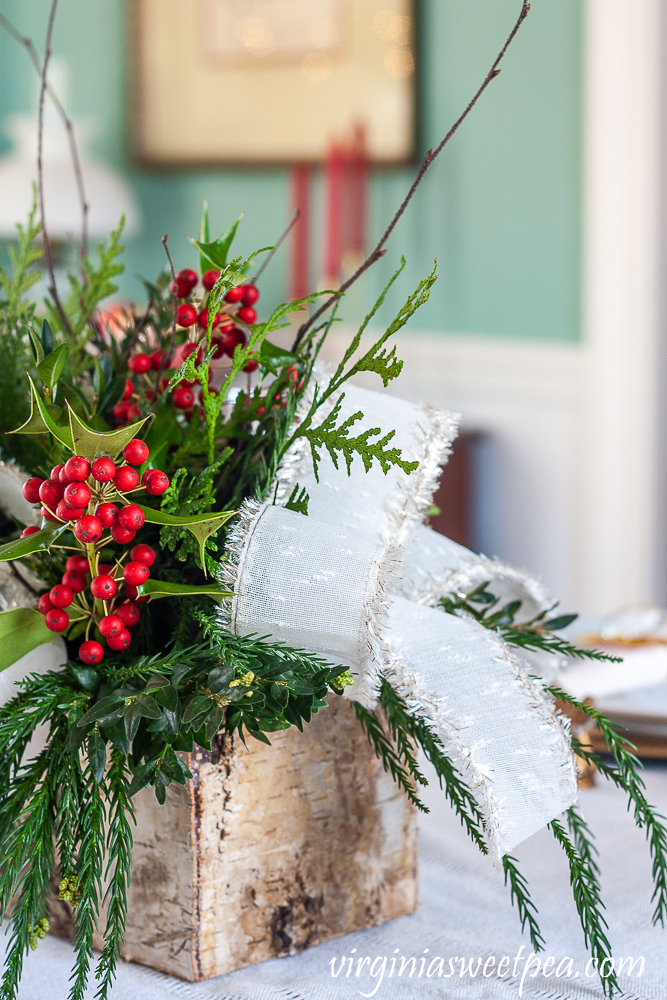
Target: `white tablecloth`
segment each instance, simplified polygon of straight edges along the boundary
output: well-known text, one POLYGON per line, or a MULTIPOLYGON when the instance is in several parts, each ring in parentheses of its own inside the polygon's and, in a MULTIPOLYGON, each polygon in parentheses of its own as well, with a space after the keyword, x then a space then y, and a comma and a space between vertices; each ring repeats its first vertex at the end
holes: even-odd
MULTIPOLYGON (((132 964, 120 963, 112 1000, 286 1000, 349 1000, 363 995, 396 1000, 413 997, 488 1000, 516 1000, 520 995, 535 1000, 582 1000, 603 995, 596 977, 586 975, 587 955, 569 889, 567 866, 551 834, 543 830, 515 851, 538 908, 546 949, 540 960, 553 956, 546 979, 533 963, 521 984, 530 944, 521 934, 502 879, 470 843, 436 786, 431 785, 426 793, 432 810, 421 825, 421 906, 415 914, 371 930, 350 935, 311 949, 298 957, 275 960, 197 985, 181 982, 132 964), (412 978, 409 962, 399 978, 400 964, 389 979, 392 956, 418 959, 412 978), (348 961, 340 974, 342 957, 356 960, 348 978, 348 961), (358 959, 370 958, 357 978, 358 959), (383 957, 387 958, 384 977, 380 978, 383 957), (478 974, 470 977, 469 958, 478 974), (491 964, 484 963, 494 955, 496 972, 491 964), (510 962, 496 968, 504 955, 510 962), (370 963, 374 961, 374 977, 369 976, 370 963), (339 976, 332 978, 331 960, 339 976), (436 975, 441 967, 446 979, 436 975), (515 960, 523 944, 521 960, 515 960)), ((652 927, 650 861, 643 833, 636 830, 625 809, 624 797, 600 779, 596 788, 582 792, 581 808, 597 836, 611 942, 616 959, 644 958, 644 974, 638 975, 641 964, 619 978, 629 998, 664 1000, 667 995, 667 931, 652 927)), ((71 946, 49 937, 27 958, 19 1000, 66 1000, 72 956, 71 946)), ((667 767, 654 767, 645 772, 650 800, 667 814, 667 767)))

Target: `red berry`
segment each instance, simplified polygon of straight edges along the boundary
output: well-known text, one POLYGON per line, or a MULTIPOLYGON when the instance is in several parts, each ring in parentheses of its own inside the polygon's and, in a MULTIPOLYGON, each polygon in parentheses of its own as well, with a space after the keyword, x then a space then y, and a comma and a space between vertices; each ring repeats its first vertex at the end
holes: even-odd
POLYGON ((83 508, 87 506, 91 498, 91 490, 84 482, 71 482, 65 489, 63 498, 70 507, 77 508, 83 508))
POLYGON ((125 601, 118 606, 115 610, 115 614, 120 618, 121 618, 126 627, 130 627, 136 625, 140 618, 140 613, 135 604, 129 601, 125 601))
POLYGON ((158 470, 150 470, 144 485, 146 492, 150 495, 159 495, 164 493, 169 487, 169 480, 165 473, 158 470))
POLYGON ((131 641, 131 636, 129 632, 126 628, 123 628, 121 632, 107 638, 107 643, 112 650, 117 651, 121 651, 127 648, 131 641))
POLYGON ((49 597, 52 603, 55 608, 64 608, 69 606, 72 602, 74 597, 74 593, 70 587, 63 584, 53 586, 49 593, 49 597))
POLYGON ((54 607, 45 614, 45 623, 48 629, 54 632, 59 633, 67 629, 69 622, 69 617, 66 611, 54 607))
POLYGON ((81 555, 69 556, 65 564, 67 572, 74 572, 87 574, 89 571, 89 566, 87 558, 81 555))
POLYGON ((135 531, 139 530, 143 525, 145 521, 145 516, 140 507, 136 504, 131 504, 120 509, 118 515, 118 522, 123 527, 135 531))
POLYGON ((237 327, 233 327, 224 333, 223 337, 224 349, 229 357, 233 357, 235 350, 238 345, 245 346, 246 342, 246 336, 244 332, 237 327))
POLYGON ((259 367, 258 362, 253 358, 251 358, 243 368, 243 371, 250 372, 255 371, 259 367))
POLYGON ((46 507, 42 506, 40 510, 41 517, 47 520, 53 521, 57 521, 59 519, 55 515, 50 512, 46 507))
POLYGON ((151 364, 153 370, 158 371, 163 365, 163 360, 166 356, 166 352, 161 350, 157 350, 152 352, 150 356, 151 364))
POLYGON ((54 609, 54 606, 50 598, 49 594, 45 594, 40 597, 38 604, 38 610, 45 616, 49 611, 54 609))
POLYGON ((240 302, 243 297, 243 286, 239 286, 231 287, 225 295, 225 301, 232 303, 240 302))
POLYGON ((124 448, 122 453, 125 461, 131 465, 140 465, 147 461, 149 457, 149 448, 142 440, 135 438, 130 441, 124 448))
POLYGON ((136 587, 146 582, 150 574, 148 566, 141 562, 135 561, 131 561, 124 567, 123 572, 124 579, 126 583, 136 587))
POLYGON ((151 369, 151 359, 146 353, 138 353, 131 357, 128 362, 128 366, 131 372, 135 374, 143 374, 151 369))
POLYGON ((95 517, 97 517, 104 528, 110 528, 116 525, 118 509, 113 503, 103 503, 96 506, 95 511, 95 517))
POLYGON ((152 566, 155 560, 155 553, 152 547, 144 543, 140 543, 132 548, 130 554, 131 560, 140 562, 149 567, 152 566))
POLYGON ((173 295, 174 295, 178 298, 188 298, 192 291, 192 287, 189 283, 180 281, 178 280, 170 282, 170 289, 173 295))
POLYGON ((60 483, 61 479, 61 473, 63 473, 65 468, 64 464, 60 464, 52 468, 49 478, 60 483))
POLYGON ((203 286, 207 291, 211 291, 220 275, 220 271, 211 269, 205 272, 202 276, 202 282, 203 286))
POLYGON ((185 303, 178 306, 177 311, 177 324, 183 327, 190 327, 197 321, 197 312, 194 306, 188 303, 185 303))
POLYGON ((74 534, 79 541, 87 544, 95 542, 99 540, 103 533, 103 526, 100 520, 94 515, 84 515, 76 521, 74 529, 74 534))
POLYGON ((67 571, 62 578, 62 584, 68 587, 76 594, 83 592, 87 583, 86 575, 82 573, 67 571))
POLYGON ((255 309, 250 306, 244 306, 237 311, 237 318, 250 326, 256 322, 257 316, 255 309))
POLYGON ((64 487, 60 482, 49 479, 43 482, 39 488, 39 497, 43 504, 54 510, 60 498, 62 499, 64 491, 64 487))
POLYGON ((36 526, 28 526, 23 530, 21 534, 21 538, 25 538, 40 531, 40 528, 36 526))
POLYGON ((64 470, 67 477, 71 482, 82 482, 87 478, 90 473, 90 463, 85 457, 79 456, 73 456, 66 462, 64 470))
POLYGON ((135 404, 128 404, 126 411, 126 419, 128 423, 135 421, 140 417, 141 413, 139 407, 135 404))
POLYGON ((179 271, 176 276, 176 281, 185 284, 189 285, 191 290, 195 287, 198 281, 198 277, 195 271, 191 269, 185 268, 179 271))
POLYGON ((208 323, 208 316, 209 312, 208 309, 204 308, 197 315, 197 323, 199 327, 203 330, 207 329, 208 323))
POLYGON ((242 301, 244 306, 249 307, 254 305, 258 301, 260 294, 255 285, 251 284, 242 285, 243 292, 242 301))
POLYGON ((148 595, 146 595, 139 597, 137 587, 126 583, 125 587, 126 597, 132 602, 138 604, 147 602, 149 598, 148 595))
POLYGON ((58 518, 64 521, 76 521, 81 518, 84 512, 84 508, 73 508, 68 505, 64 499, 58 502, 55 512, 58 518))
POLYGON ((23 485, 22 490, 24 498, 31 504, 37 504, 40 500, 39 490, 44 480, 34 477, 25 482, 23 485))
POLYGON ((89 640, 82 643, 79 649, 79 657, 81 661, 88 665, 94 665, 98 663, 102 660, 104 653, 102 645, 98 642, 94 640, 89 640))
POLYGON ((135 488, 139 482, 139 476, 135 469, 128 465, 126 465, 117 469, 113 482, 119 492, 126 492, 135 488))
POLYGON ((116 473, 116 466, 110 458, 102 457, 93 462, 91 469, 92 475, 95 480, 99 482, 108 482, 112 480, 116 473))
POLYGON ((123 422, 127 420, 128 403, 124 402, 119 402, 114 406, 112 411, 114 416, 119 422, 123 422))
POLYGON ((117 591, 117 584, 113 577, 106 575, 98 575, 91 581, 90 588, 92 595, 99 600, 109 600, 114 597, 117 591))
POLYGON ((134 391, 134 387, 132 381, 126 378, 126 383, 124 392, 122 397, 122 401, 126 401, 130 399, 134 391))
POLYGON ((136 534, 135 530, 128 529, 116 523, 111 527, 110 532, 112 539, 119 544, 127 544, 133 540, 136 534))
POLYGON ((194 394, 191 389, 185 386, 179 386, 172 392, 172 401, 175 406, 180 409, 188 409, 192 407, 194 403, 194 394))
POLYGON ((111 565, 103 564, 98 564, 98 568, 97 573, 99 575, 105 575, 112 576, 114 575, 113 571, 113 567, 111 565))
POLYGON ((197 350, 199 346, 199 343, 189 342, 183 346, 182 351, 182 355, 184 360, 197 350))
POLYGON ((98 627, 101 634, 106 638, 112 637, 117 635, 123 631, 125 624, 123 620, 115 614, 111 614, 103 617, 99 622, 98 627))

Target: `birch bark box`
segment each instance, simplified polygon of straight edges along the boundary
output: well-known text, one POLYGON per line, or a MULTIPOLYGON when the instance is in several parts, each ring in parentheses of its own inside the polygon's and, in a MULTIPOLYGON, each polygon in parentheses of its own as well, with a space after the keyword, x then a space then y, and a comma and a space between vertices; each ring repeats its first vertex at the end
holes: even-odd
MULTIPOLYGON (((365 738, 349 702, 333 696, 302 734, 295 729, 271 734, 271 748, 249 738, 249 750, 225 737, 211 754, 198 748, 188 761, 194 778, 185 786, 170 785, 165 806, 159 806, 151 788, 135 796, 137 818, 123 958, 190 980, 202 980, 278 956, 292 955, 323 941, 413 912, 417 903, 416 817, 412 805, 385 772, 365 738)), ((70 936, 69 904, 56 903, 51 926, 58 934, 70 936)))

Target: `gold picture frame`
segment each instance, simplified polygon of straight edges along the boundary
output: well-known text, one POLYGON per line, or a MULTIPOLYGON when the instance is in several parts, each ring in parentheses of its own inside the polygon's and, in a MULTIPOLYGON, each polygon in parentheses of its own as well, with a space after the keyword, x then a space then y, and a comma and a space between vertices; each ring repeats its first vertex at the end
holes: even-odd
POLYGON ((323 161, 332 140, 345 137, 358 124, 364 127, 369 160, 376 164, 399 165, 414 159, 416 130, 414 0, 132 0, 132 139, 135 158, 142 165, 161 168, 228 165, 268 165, 323 161))

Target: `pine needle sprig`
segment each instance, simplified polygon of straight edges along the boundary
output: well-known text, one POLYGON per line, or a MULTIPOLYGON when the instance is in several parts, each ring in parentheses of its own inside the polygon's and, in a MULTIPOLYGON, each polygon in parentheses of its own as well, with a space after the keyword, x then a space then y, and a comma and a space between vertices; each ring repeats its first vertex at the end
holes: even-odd
POLYGON ((403 766, 401 754, 387 735, 376 714, 355 701, 354 706, 355 713, 364 733, 382 764, 385 772, 390 774, 398 787, 402 789, 411 803, 424 814, 430 811, 421 801, 415 792, 413 780, 410 771, 403 766))
POLYGON ((516 906, 521 924, 522 933, 527 925, 532 948, 535 953, 544 950, 545 942, 536 920, 537 910, 530 896, 527 885, 527 881, 518 869, 516 859, 509 855, 504 855, 502 859, 506 887, 509 881, 511 903, 516 906))
POLYGON ((570 881, 577 910, 583 931, 585 943, 594 958, 605 996, 612 998, 615 991, 621 992, 614 969, 611 946, 605 932, 608 926, 602 912, 604 908, 596 871, 578 852, 559 820, 552 820, 549 827, 566 855, 570 871, 570 881), (609 965, 609 973, 604 972, 609 965))

